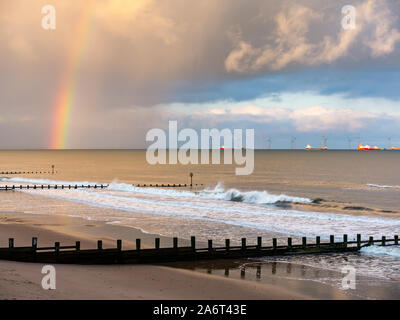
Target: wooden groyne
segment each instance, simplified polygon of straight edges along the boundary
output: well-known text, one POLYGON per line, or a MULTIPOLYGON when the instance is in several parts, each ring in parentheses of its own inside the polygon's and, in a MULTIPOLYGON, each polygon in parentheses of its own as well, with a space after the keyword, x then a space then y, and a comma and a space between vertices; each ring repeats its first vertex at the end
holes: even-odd
POLYGON ((52 174, 52 172, 48 171, 4 171, 0 172, 1 175, 20 175, 25 174, 23 175, 32 174, 52 174))
POLYGON ((23 175, 32 174, 51 174, 53 175, 58 172, 56 171, 55 170, 55 165, 51 165, 51 171, 41 170, 32 170, 34 171, 24 170, 26 171, 17 170, 1 171, 0 174, 3 175, 18 175, 25 174, 23 175))
MULTIPOLYGON (((0 190, 8 191, 21 189, 91 189, 89 188, 98 189, 104 189, 108 187, 108 184, 86 185, 80 185, 74 184, 76 185, 52 184, 27 184, 25 185, 6 185, 0 186, 0 190)), ((192 187, 188 184, 136 184, 138 185, 133 184, 132 186, 141 187, 161 187, 165 188, 172 187, 170 188, 188 187, 192 187)), ((192 186, 203 186, 203 184, 195 184, 192 186)))
POLYGON ((9 191, 21 189, 74 189, 91 189, 89 188, 98 189, 103 189, 108 187, 108 185, 107 184, 93 185, 60 185, 56 184, 42 185, 31 184, 29 185, 8 185, 0 186, 0 190, 9 191))
POLYGON ((132 184, 132 186, 139 187, 159 187, 166 188, 171 187, 173 188, 186 187, 203 186, 203 184, 166 184, 132 184))
POLYGON ((321 242, 320 237, 316 237, 314 243, 308 243, 304 236, 300 244, 293 243, 292 238, 288 238, 286 245, 278 245, 276 238, 272 239, 272 246, 264 246, 261 237, 257 237, 257 243, 248 245, 246 239, 242 237, 240 246, 230 246, 230 240, 226 239, 224 247, 213 246, 212 240, 208 240, 208 246, 203 248, 196 248, 196 238, 191 236, 191 246, 178 247, 178 238, 173 238, 173 246, 168 248, 160 248, 160 239, 156 237, 154 248, 141 249, 141 240, 136 238, 136 250, 123 250, 122 241, 118 240, 115 248, 103 248, 103 243, 99 239, 96 249, 82 250, 79 241, 74 245, 62 246, 57 241, 53 247, 38 247, 38 238, 32 238, 32 246, 24 247, 15 247, 13 238, 9 238, 9 246, 5 248, 0 248, 0 259, 7 260, 29 262, 75 264, 124 264, 157 263, 177 261, 194 261, 199 260, 222 259, 242 258, 307 254, 337 253, 344 252, 358 252, 362 247, 374 245, 387 246, 400 244, 396 234, 392 239, 384 236, 380 239, 370 238, 363 241, 359 233, 356 241, 348 241, 347 235, 343 235, 343 241, 335 242, 332 234, 329 242, 321 242))

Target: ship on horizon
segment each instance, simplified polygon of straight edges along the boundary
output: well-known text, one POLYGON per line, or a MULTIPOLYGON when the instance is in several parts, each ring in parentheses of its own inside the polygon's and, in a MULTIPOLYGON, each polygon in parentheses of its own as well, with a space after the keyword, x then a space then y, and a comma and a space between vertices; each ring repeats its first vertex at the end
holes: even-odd
MULTIPOLYGON (((384 149, 377 146, 372 147, 368 145, 364 145, 360 144, 357 149, 359 151, 380 151, 384 150, 384 149)), ((393 147, 392 150, 394 150, 393 147)))
POLYGON ((319 150, 321 151, 328 150, 328 147, 326 146, 324 146, 320 148, 315 148, 308 144, 305 148, 305 150, 310 151, 319 150))

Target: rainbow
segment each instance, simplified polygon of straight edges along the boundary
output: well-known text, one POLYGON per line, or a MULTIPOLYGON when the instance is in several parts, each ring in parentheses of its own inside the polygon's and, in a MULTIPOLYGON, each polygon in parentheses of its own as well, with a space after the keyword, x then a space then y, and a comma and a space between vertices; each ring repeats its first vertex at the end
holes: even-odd
POLYGON ((54 113, 51 120, 50 149, 65 149, 67 146, 68 131, 70 122, 71 113, 74 102, 78 79, 78 73, 81 62, 85 54, 92 25, 92 20, 93 16, 92 11, 92 1, 84 1, 80 8, 80 17, 74 33, 75 38, 73 38, 67 57, 65 64, 66 67, 62 77, 60 89, 57 94, 56 101, 54 105, 54 113))

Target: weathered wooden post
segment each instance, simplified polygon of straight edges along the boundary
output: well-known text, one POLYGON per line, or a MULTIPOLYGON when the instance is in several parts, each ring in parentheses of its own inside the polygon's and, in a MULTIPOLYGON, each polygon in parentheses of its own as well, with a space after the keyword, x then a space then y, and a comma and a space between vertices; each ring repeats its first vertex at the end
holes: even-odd
POLYGON ((262 237, 258 236, 260 237, 257 237, 257 248, 259 251, 262 247, 262 237))
POLYGON ((196 248, 196 243, 195 236, 191 236, 191 247, 194 252, 196 248))
POLYGON ((158 250, 160 249, 160 238, 155 238, 155 249, 158 250))
POLYGON ((139 251, 141 246, 141 239, 136 239, 136 250, 139 251))
POLYGON ((382 246, 385 246, 386 244, 386 237, 384 236, 382 236, 382 246))
POLYGON ((191 171, 189 175, 190 177, 190 188, 192 188, 193 184, 193 174, 191 171))
POLYGON ((242 238, 241 241, 241 248, 244 252, 246 249, 246 238, 242 238))
POLYGON ((292 238, 288 238, 288 246, 287 246, 290 251, 292 248, 292 238))
POLYGON ((347 247, 348 237, 347 233, 346 235, 345 233, 343 236, 343 243, 344 247, 347 247))
POLYGON ((398 243, 398 235, 395 235, 394 238, 394 244, 397 245, 398 245, 399 241, 398 243))
POLYGON ((226 251, 229 251, 230 249, 230 239, 225 239, 225 243, 226 251))
POLYGON ((273 240, 273 250, 275 251, 277 248, 277 239, 275 238, 271 239, 273 240))
POLYGON ((370 236, 369 239, 369 245, 373 245, 374 243, 374 241, 373 236, 370 236))
POLYGON ((103 249, 102 244, 102 240, 98 240, 97 243, 97 248, 98 250, 102 250, 103 249))
POLYGON ((173 247, 176 251, 178 248, 178 239, 179 238, 175 237, 173 239, 173 247))
POLYGON ((320 236, 316 236, 316 246, 319 247, 320 247, 320 236))
POLYGON ((122 249, 122 241, 123 240, 119 239, 117 241, 117 247, 118 251, 121 251, 122 249))
POLYGON ((357 249, 359 250, 361 247, 361 234, 357 234, 357 249))
POLYGON ((261 267, 259 264, 256 269, 256 277, 257 279, 261 279, 261 267))
POLYGON ((212 252, 212 240, 208 240, 208 251, 211 252, 212 252))
POLYGON ((53 165, 51 166, 52 170, 52 174, 54 175, 54 173, 55 165, 53 165))
POLYGON ((13 238, 9 238, 9 248, 14 248, 14 239, 13 238))
POLYGON ((229 267, 225 267, 224 275, 228 277, 229 275, 229 267))
POLYGON ((76 251, 80 251, 80 241, 76 241, 76 246, 75 244, 76 251))
POLYGON ((55 242, 55 250, 56 254, 59 254, 60 248, 60 242, 55 242))
POLYGON ((302 237, 302 246, 305 250, 307 244, 306 243, 306 237, 302 237))
POLYGON ((334 235, 330 235, 330 244, 333 245, 334 243, 334 235))
POLYGON ((38 238, 34 237, 32 239, 32 247, 35 251, 37 248, 37 239, 38 238))

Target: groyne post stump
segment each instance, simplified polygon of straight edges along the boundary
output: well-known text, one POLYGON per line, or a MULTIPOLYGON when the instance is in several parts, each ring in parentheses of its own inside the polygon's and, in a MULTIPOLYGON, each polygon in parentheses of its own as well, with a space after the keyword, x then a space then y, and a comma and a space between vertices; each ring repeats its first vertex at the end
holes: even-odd
POLYGON ((399 244, 398 239, 398 235, 395 235, 394 237, 394 241, 395 245, 398 245, 399 244))
POLYGON ((158 250, 160 249, 160 238, 155 238, 155 249, 158 250))
POLYGON ((173 239, 173 247, 176 251, 178 248, 178 239, 179 238, 175 237, 173 239))
POLYGON ((259 251, 262 247, 262 237, 257 237, 257 248, 259 251))
POLYGON ((229 251, 230 249, 230 239, 225 239, 225 245, 226 251, 229 251))
POLYGON ((273 238, 273 250, 275 251, 277 248, 277 239, 275 238, 273 238))
POLYGON ((37 239, 38 238, 34 237, 32 239, 32 247, 35 251, 37 248, 37 239))
POLYGON ((75 247, 76 249, 76 251, 80 251, 80 241, 76 241, 75 247))
POLYGON ((347 233, 346 235, 345 233, 343 236, 343 243, 344 247, 347 247, 348 237, 347 233))
POLYGON ((360 249, 361 247, 361 234, 357 234, 357 249, 360 249))
POLYGON ((14 239, 13 238, 9 238, 9 248, 14 248, 14 239))
POLYGON ((208 251, 211 252, 212 252, 212 248, 213 244, 212 245, 212 240, 208 240, 208 251))
POLYGON ((139 251, 141 246, 141 239, 136 239, 136 250, 139 251))
POLYGON ((305 249, 307 245, 306 238, 307 237, 302 237, 302 247, 305 249))
POLYGON ((386 244, 386 237, 384 236, 382 236, 382 241, 381 239, 382 246, 385 246, 386 244))
POLYGON ((102 248, 102 240, 98 240, 97 243, 97 248, 98 250, 102 250, 103 246, 102 248))
POLYGON ((191 236, 191 246, 192 250, 194 250, 195 252, 196 247, 196 243, 195 236, 191 236))
POLYGON ((333 245, 334 243, 334 235, 330 235, 330 244, 333 245))
POLYGON ((316 236, 316 246, 319 247, 320 247, 320 236, 316 236))
POLYGON ((244 252, 246 249, 246 238, 242 238, 241 241, 241 248, 244 252))
POLYGON ((374 243, 374 241, 373 236, 370 236, 369 239, 369 245, 373 245, 374 243))

